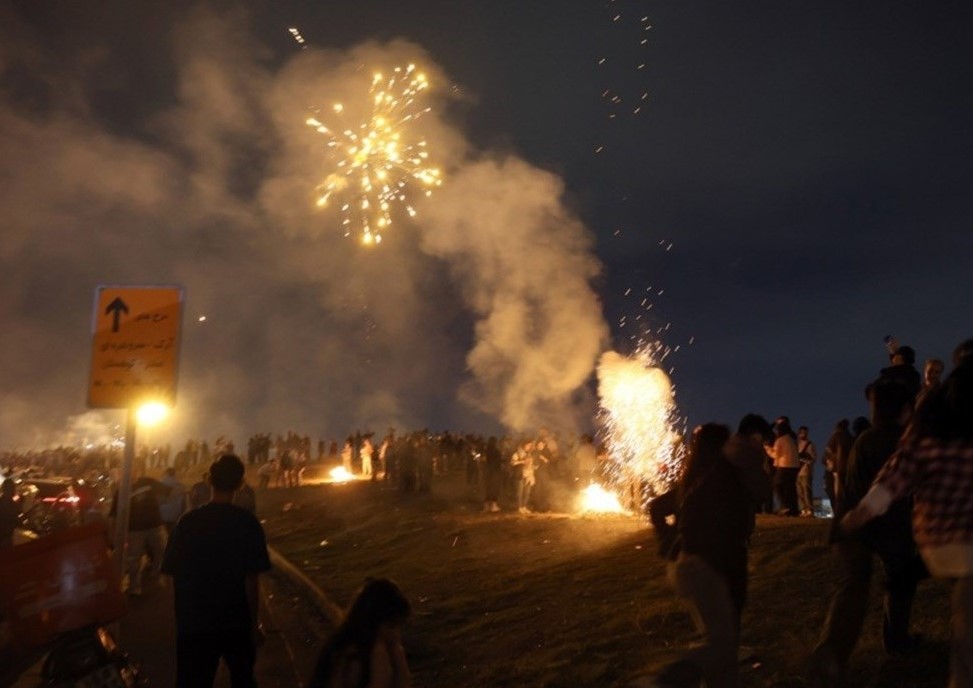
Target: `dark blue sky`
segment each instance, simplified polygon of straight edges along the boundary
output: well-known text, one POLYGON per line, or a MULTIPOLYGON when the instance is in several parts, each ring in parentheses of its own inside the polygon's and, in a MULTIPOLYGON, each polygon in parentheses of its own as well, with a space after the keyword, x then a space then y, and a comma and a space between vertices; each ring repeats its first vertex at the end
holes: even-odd
MULTIPOLYGON (((835 419, 866 413, 861 390, 885 363, 882 336, 891 333, 926 357, 947 358, 954 344, 973 334, 968 315, 973 264, 973 133, 973 57, 969 40, 973 11, 964 3, 889 3, 604 1, 513 2, 363 0, 353 3, 270 0, 212 5, 248 12, 254 50, 267 65, 283 64, 297 49, 286 28, 296 25, 315 48, 346 49, 366 40, 405 38, 422 46, 464 93, 448 114, 480 149, 506 150, 565 178, 567 202, 593 232, 602 272, 594 281, 616 347, 625 351, 645 326, 669 345, 680 407, 691 423, 715 420, 734 423, 745 411, 784 415, 812 427, 812 438, 823 444, 835 419)), ((37 85, 39 63, 53 81, 79 75, 86 117, 118 135, 149 141, 154 134, 145 123, 177 100, 170 29, 199 2, 109 2, 101 12, 66 1, 10 2, 11 32, 33 46, 30 70, 5 52, 2 86, 5 101, 20 112, 46 112, 53 95, 37 85)))
POLYGON ((405 35, 421 44, 477 97, 464 115, 484 145, 502 141, 535 163, 564 175, 577 208, 597 236, 597 252, 606 267, 599 286, 618 347, 625 347, 641 312, 653 329, 672 323, 662 339, 670 346, 681 405, 694 423, 714 418, 730 422, 748 409, 807 422, 822 443, 835 419, 866 413, 861 390, 885 363, 882 336, 893 333, 924 357, 946 357, 973 325, 962 308, 973 296, 973 205, 970 200, 973 183, 973 54, 968 39, 973 16, 965 3, 642 2, 362 2, 349 12, 332 4, 281 3, 280 17, 299 25, 311 43, 352 41, 377 29, 380 37, 405 35), (609 87, 630 103, 645 90, 650 94, 637 117, 599 97, 609 87), (639 306, 645 289, 651 286, 653 309, 647 313, 639 306), (643 34, 641 18, 648 16, 652 29, 643 34))

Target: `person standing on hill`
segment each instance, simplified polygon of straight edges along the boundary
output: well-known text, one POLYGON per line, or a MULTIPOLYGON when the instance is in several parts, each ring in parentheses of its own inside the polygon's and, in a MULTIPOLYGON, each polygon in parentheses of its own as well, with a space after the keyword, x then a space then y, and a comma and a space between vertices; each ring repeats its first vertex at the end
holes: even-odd
POLYGON ((194 509, 204 505, 210 501, 211 493, 211 489, 208 480, 208 475, 205 471, 201 476, 200 480, 193 484, 190 488, 188 495, 190 509, 194 509))
POLYGON ((436 463, 437 449, 432 437, 426 433, 422 433, 417 447, 416 458, 416 470, 417 490, 420 492, 429 492, 431 489, 431 484, 436 463))
POLYGON ((796 436, 791 428, 789 419, 785 416, 781 416, 774 424, 775 439, 768 452, 774 460, 774 487, 779 503, 778 515, 789 516, 798 516, 797 479, 800 468, 796 436))
POLYGON ((170 488, 169 496, 160 502, 160 511, 167 534, 171 532, 181 515, 186 511, 188 499, 186 489, 176 476, 175 468, 166 468, 160 482, 170 488))
POLYGON ((820 641, 813 653, 811 671, 820 686, 833 685, 843 673, 860 634, 869 605, 869 593, 874 555, 878 556, 884 568, 886 589, 883 628, 883 645, 889 654, 904 654, 914 647, 916 640, 909 632, 912 604, 919 581, 928 576, 917 550, 911 527, 911 500, 904 499, 860 531, 852 534, 844 533, 838 526, 843 515, 857 506, 888 459, 894 454, 913 409, 911 393, 903 385, 880 381, 870 387, 873 426, 861 434, 851 449, 842 500, 835 515, 830 539, 838 564, 839 573, 820 641))
POLYGON ((272 460, 269 460, 262 464, 257 470, 258 482, 258 489, 262 490, 269 489, 272 477, 276 467, 276 459, 272 460))
POLYGON ((916 353, 911 346, 899 346, 895 340, 891 339, 887 344, 889 352, 890 366, 883 368, 880 372, 879 379, 896 383, 902 385, 909 391, 914 403, 922 388, 922 377, 915 367, 916 353))
POLYGON ((713 423, 703 425, 694 431, 684 471, 675 488, 653 500, 650 505, 650 517, 660 541, 660 550, 669 561, 667 574, 678 595, 689 603, 697 630, 703 635, 702 644, 692 649, 681 659, 667 666, 654 680, 659 688, 699 686, 701 681, 708 688, 736 688, 739 684, 737 664, 741 616, 746 598, 748 547, 756 505, 769 497, 770 483, 764 468, 763 434, 768 425, 760 416, 751 415, 742 420, 740 432, 731 440, 728 427, 713 423))
POLYGON ((353 473, 354 469, 353 465, 354 449, 353 439, 350 435, 343 445, 341 453, 342 465, 345 471, 349 474, 353 473))
POLYGON ((373 478, 373 461, 374 447, 370 435, 366 435, 363 439, 361 445, 360 452, 362 471, 362 476, 366 478, 373 478))
POLYGON ((517 475, 517 495, 518 513, 525 514, 530 512, 531 493, 536 481, 535 475, 536 463, 534 443, 528 439, 514 452, 509 463, 517 475))
POLYGON ((164 556, 162 572, 172 578, 175 595, 177 687, 182 688, 211 688, 221 657, 227 666, 233 688, 254 688, 256 684, 253 672, 257 649, 264 639, 258 618, 259 574, 271 568, 263 529, 254 515, 232 503, 234 495, 243 483, 244 465, 236 455, 225 454, 212 464, 209 473, 212 496, 210 503, 186 513, 173 531, 164 556))
POLYGON ((813 479, 814 465, 816 461, 816 449, 814 443, 809 439, 807 426, 802 426, 798 428, 797 445, 800 467, 797 478, 797 490, 801 517, 814 517, 813 493, 813 479))
POLYGON ((825 474, 825 490, 831 503, 832 511, 837 510, 837 506, 841 496, 841 488, 845 478, 848 455, 854 439, 849 430, 849 421, 841 418, 837 423, 826 445, 824 462, 825 474))
POLYGON ((923 372, 923 385, 916 399, 916 406, 920 405, 926 397, 933 393, 941 384, 941 379, 945 369, 944 362, 937 358, 930 358, 925 362, 923 372))
POLYGON ((890 511, 900 499, 912 495, 912 523, 915 539, 924 561, 933 576, 953 580, 950 688, 968 688, 973 686, 973 491, 969 488, 973 480, 973 355, 973 340, 965 340, 954 353, 955 368, 935 393, 917 410, 915 420, 907 430, 897 451, 877 475, 870 489, 857 506, 846 514, 840 525, 847 531, 858 530, 871 520, 890 511))
POLYGON ((295 485, 294 476, 295 462, 291 450, 285 449, 280 457, 279 464, 279 472, 280 470, 278 485, 284 487, 291 487, 295 485))
POLYGON ((490 436, 487 441, 483 453, 484 489, 485 493, 484 506, 484 512, 500 512, 499 502, 502 475, 502 455, 496 436, 490 436))

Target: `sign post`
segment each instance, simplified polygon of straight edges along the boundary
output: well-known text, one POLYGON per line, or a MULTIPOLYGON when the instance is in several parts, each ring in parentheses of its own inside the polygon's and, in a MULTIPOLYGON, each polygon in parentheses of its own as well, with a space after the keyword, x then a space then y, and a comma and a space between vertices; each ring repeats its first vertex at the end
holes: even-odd
POLYGON ((171 406, 175 403, 184 290, 175 286, 100 286, 96 289, 92 327, 92 353, 88 402, 89 407, 124 409, 127 415, 123 463, 117 491, 114 537, 114 564, 121 580, 124 576, 125 550, 128 528, 138 406, 150 402, 158 402, 171 406))

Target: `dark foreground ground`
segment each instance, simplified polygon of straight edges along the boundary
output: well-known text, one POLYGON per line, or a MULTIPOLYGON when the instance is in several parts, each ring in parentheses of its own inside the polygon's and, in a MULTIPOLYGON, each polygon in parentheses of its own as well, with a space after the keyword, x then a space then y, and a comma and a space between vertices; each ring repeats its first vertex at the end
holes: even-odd
MULTIPOLYGON (((555 688, 627 686, 632 679, 656 670, 694 639, 691 622, 666 584, 651 530, 638 518, 614 516, 483 514, 477 495, 456 476, 441 476, 430 494, 402 494, 368 482, 270 490, 260 494, 260 512, 271 544, 319 585, 333 601, 344 607, 367 575, 394 578, 412 600, 414 613, 404 637, 417 688, 525 686, 555 688)), ((752 548, 750 597, 744 620, 743 641, 754 657, 742 665, 744 686, 803 687, 807 656, 818 635, 832 587, 833 563, 826 542, 828 521, 761 517, 752 548)), ((948 668, 949 587, 937 580, 922 584, 915 605, 915 626, 929 641, 908 658, 887 658, 880 647, 882 573, 876 572, 871 614, 853 659, 849 686, 945 687, 948 668)), ((308 637, 309 654, 320 639, 308 637)))

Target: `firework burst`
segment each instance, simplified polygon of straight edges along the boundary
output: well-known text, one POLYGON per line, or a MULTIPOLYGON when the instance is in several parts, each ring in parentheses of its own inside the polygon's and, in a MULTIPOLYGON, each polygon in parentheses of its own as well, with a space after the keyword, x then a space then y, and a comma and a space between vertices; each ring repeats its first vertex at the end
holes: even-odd
POLYGON ((426 140, 412 135, 408 127, 431 109, 420 107, 421 96, 429 87, 428 79, 411 64, 406 67, 395 67, 390 77, 374 74, 368 94, 371 111, 368 118, 356 127, 340 125, 345 109, 339 102, 332 107, 334 124, 327 124, 319 117, 309 117, 306 123, 327 138, 328 157, 335 161, 335 170, 318 185, 317 206, 322 207, 338 204, 346 237, 359 230, 362 242, 368 245, 381 243, 383 233, 393 224, 394 208, 398 206, 412 218, 416 215, 410 195, 419 192, 427 196, 443 182, 440 170, 430 164, 426 140))
POLYGON ((668 376, 659 366, 659 347, 643 345, 629 358, 613 352, 603 354, 598 366, 600 418, 609 460, 609 478, 615 491, 634 506, 643 507, 645 500, 666 490, 677 478, 682 456, 676 424, 677 414, 672 386, 668 376))

